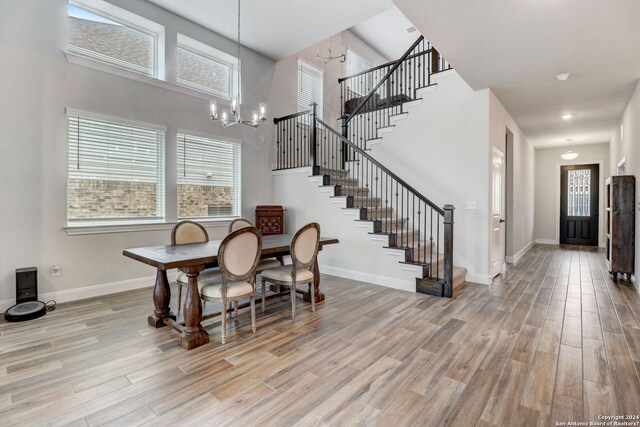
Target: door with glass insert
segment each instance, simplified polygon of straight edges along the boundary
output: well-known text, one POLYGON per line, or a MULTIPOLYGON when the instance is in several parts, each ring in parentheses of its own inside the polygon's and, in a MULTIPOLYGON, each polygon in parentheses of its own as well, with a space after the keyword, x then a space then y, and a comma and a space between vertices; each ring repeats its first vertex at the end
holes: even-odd
POLYGON ((599 164, 590 165, 574 165, 561 167, 561 198, 560 221, 560 244, 568 244, 597 246, 598 242, 599 186, 599 164))

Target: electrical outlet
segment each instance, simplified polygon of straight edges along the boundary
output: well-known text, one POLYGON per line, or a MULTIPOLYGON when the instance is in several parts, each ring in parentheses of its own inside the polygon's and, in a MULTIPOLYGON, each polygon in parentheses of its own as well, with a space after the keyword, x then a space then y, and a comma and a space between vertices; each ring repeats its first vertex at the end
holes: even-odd
POLYGON ((50 272, 51 276, 58 277, 56 276, 61 276, 61 266, 58 264, 52 264, 50 268, 50 272))
POLYGON ((475 210, 477 206, 476 201, 467 201, 467 209, 471 210, 475 210))

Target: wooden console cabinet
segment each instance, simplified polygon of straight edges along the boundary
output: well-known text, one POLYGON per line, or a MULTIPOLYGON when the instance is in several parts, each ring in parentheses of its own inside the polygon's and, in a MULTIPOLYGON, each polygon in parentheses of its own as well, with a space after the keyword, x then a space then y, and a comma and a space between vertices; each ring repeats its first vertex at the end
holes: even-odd
POLYGON ((256 217, 255 222, 256 226, 264 236, 269 235, 284 234, 284 214, 285 210, 283 206, 273 205, 263 205, 261 206, 257 206, 255 213, 256 217))
POLYGON ((618 273, 627 274, 628 280, 634 272, 635 226, 635 177, 630 175, 611 176, 606 182, 606 239, 607 263, 609 271, 616 278, 618 273))

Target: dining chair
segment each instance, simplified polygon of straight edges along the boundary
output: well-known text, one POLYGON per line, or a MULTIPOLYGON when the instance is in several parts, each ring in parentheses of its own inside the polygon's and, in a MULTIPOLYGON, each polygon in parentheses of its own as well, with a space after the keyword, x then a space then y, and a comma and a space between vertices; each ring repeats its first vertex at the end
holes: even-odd
MULTIPOLYGON (((276 268, 283 265, 283 259, 280 257, 276 258, 272 258, 260 259, 256 271, 257 275, 258 274, 267 269, 276 268)), ((231 233, 239 229, 246 227, 251 227, 255 226, 248 220, 243 218, 237 218, 230 223, 228 227, 228 233, 231 233)), ((234 307, 234 316, 237 317, 238 312, 237 301, 234 307)))
POLYGON ((261 273, 262 281, 262 312, 265 308, 265 290, 267 282, 272 283, 278 286, 287 286, 290 288, 291 308, 291 314, 293 319, 295 319, 296 298, 296 286, 302 284, 308 284, 310 289, 312 311, 315 311, 315 294, 314 273, 313 271, 317 256, 319 246, 320 234, 320 226, 316 223, 310 223, 298 230, 293 237, 291 242, 290 249, 292 264, 266 270, 261 273))
POLYGON ((238 299, 250 299, 252 331, 256 332, 255 311, 255 287, 256 269, 261 255, 262 240, 260 232, 254 227, 244 227, 231 233, 221 242, 218 252, 217 259, 221 274, 215 281, 202 287, 200 294, 203 301, 212 301, 219 302, 222 307, 221 317, 222 321, 222 345, 226 342, 227 303, 232 301, 237 304, 238 299))
MULTIPOLYGON (((171 235, 171 244, 176 245, 209 242, 208 234, 205 228, 197 222, 185 220, 178 223, 174 226, 171 235)), ((176 277, 176 282, 178 286, 178 305, 177 312, 179 313, 181 309, 181 302, 182 290, 188 283, 188 279, 187 274, 180 270, 176 277)), ((198 277, 199 284, 205 284, 207 280, 220 276, 220 270, 217 268, 211 268, 201 271, 198 277)))

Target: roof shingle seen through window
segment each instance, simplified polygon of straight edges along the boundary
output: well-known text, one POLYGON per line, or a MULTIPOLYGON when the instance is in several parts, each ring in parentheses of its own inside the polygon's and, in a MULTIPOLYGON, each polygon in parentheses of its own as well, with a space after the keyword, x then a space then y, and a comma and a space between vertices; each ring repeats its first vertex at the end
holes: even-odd
POLYGON ((182 48, 178 48, 177 69, 177 75, 178 83, 213 93, 227 99, 230 99, 230 89, 231 67, 216 61, 197 54, 182 48))
POLYGON ((122 25, 105 23, 69 16, 69 43, 71 47, 81 51, 85 51, 92 56, 103 56, 114 59, 116 63, 122 62, 124 66, 153 76, 153 50, 154 38, 150 35, 122 25))

